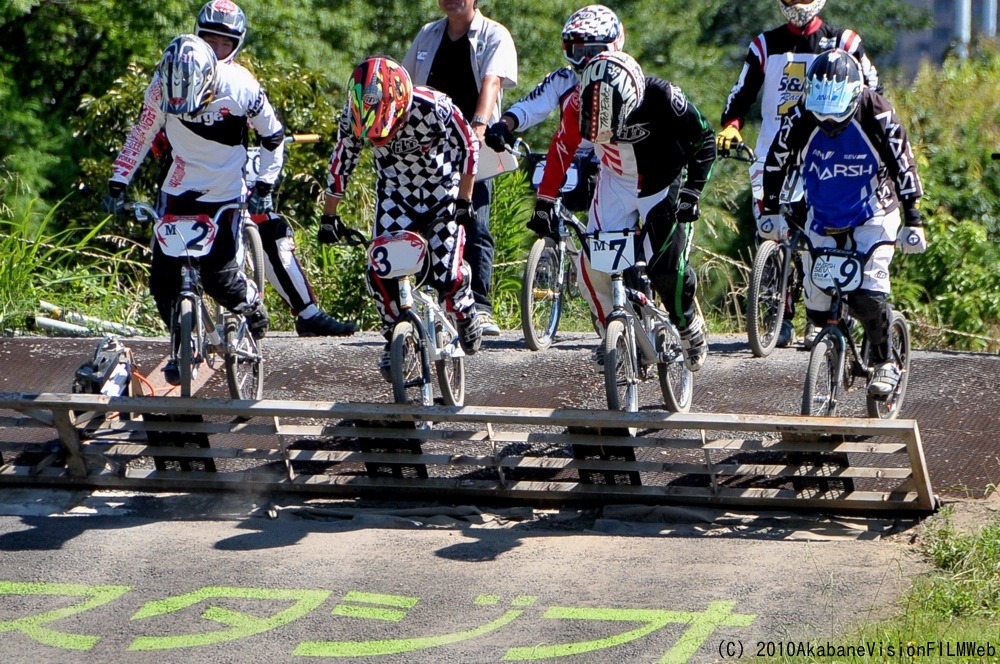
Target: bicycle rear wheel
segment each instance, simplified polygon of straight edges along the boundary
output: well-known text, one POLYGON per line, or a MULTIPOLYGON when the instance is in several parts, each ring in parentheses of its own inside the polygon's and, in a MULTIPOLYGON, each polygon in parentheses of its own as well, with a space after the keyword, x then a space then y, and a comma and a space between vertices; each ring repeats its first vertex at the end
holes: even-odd
POLYGON ((431 384, 425 380, 423 373, 422 348, 420 334, 409 321, 401 321, 394 326, 390 348, 390 368, 393 390, 394 402, 403 404, 432 405, 433 399, 431 384))
POLYGON ((194 347, 195 341, 193 334, 195 326, 193 304, 190 299, 185 298, 178 301, 176 332, 178 336, 175 343, 180 380, 181 396, 185 397, 191 396, 194 371, 194 347))
POLYGON ((237 321, 228 316, 225 327, 225 365, 230 396, 234 399, 259 399, 263 398, 264 370, 261 341, 255 340, 250 333, 244 320, 237 321))
POLYGON ((829 417, 835 416, 837 404, 834 398, 834 389, 840 379, 838 375, 839 360, 837 351, 832 340, 824 337, 819 343, 814 345, 810 353, 806 379, 803 393, 801 414, 814 416, 829 417))
POLYGON ((243 234, 246 251, 244 269, 247 276, 253 280, 257 287, 263 299, 266 283, 266 277, 265 256, 259 231, 253 222, 247 219, 243 227, 243 234))
POLYGON ((656 350, 672 359, 666 362, 658 362, 657 367, 660 385, 665 404, 668 410, 674 412, 684 413, 689 411, 693 400, 693 374, 684 363, 679 336, 673 328, 661 324, 658 329, 656 335, 656 350))
POLYGON ((609 410, 629 412, 637 412, 638 408, 637 358, 628 337, 624 320, 616 319, 608 322, 604 344, 604 358, 606 391, 609 410))
POLYGON ((785 248, 771 240, 766 240, 758 247, 753 265, 747 303, 747 320, 748 342, 755 357, 767 357, 775 347, 784 317, 787 285, 783 276, 785 248))
MULTIPOLYGON (((465 380, 464 357, 446 358, 435 361, 435 367, 442 396, 445 405, 452 406, 464 406, 465 380)), ((448 342, 444 327, 439 323, 435 323, 435 330, 436 343, 438 348, 444 347, 448 342)))
POLYGON ((895 419, 901 411, 905 397, 908 379, 910 360, 910 338, 907 320, 897 311, 893 310, 890 325, 890 358, 900 372, 900 379, 893 393, 885 397, 867 396, 867 409, 869 417, 883 419, 895 419))
POLYGON ((546 350, 550 345, 556 332, 561 314, 564 283, 560 289, 559 277, 563 270, 558 249, 551 238, 537 238, 529 253, 525 269, 520 296, 521 320, 523 334, 527 345, 533 351, 546 350))

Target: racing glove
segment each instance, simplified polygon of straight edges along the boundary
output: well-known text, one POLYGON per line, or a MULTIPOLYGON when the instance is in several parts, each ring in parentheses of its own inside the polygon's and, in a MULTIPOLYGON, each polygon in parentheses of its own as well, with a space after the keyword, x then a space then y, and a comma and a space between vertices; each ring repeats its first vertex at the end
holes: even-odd
POLYGON ((779 213, 764 213, 758 220, 758 234, 761 238, 778 242, 782 241, 788 235, 788 226, 784 216, 779 213))
POLYGON ((257 182, 248 201, 247 210, 252 215, 259 215, 266 214, 272 211, 273 207, 271 193, 273 185, 263 182, 257 182))
POLYGON ((927 248, 928 244, 922 226, 902 226, 899 230, 897 237, 897 244, 901 247, 904 254, 914 254, 923 253, 927 248))
POLYGON ((475 212, 471 201, 461 199, 457 199, 455 203, 456 207, 455 216, 455 221, 459 226, 463 226, 467 228, 474 226, 475 222, 475 212))
POLYGON ((697 220, 700 216, 699 199, 700 201, 700 192, 692 189, 682 188, 678 194, 676 213, 676 218, 679 223, 691 223, 697 220))
POLYGON ((335 244, 340 242, 345 236, 347 231, 347 227, 342 221, 339 215, 331 214, 325 214, 321 216, 317 239, 320 244, 335 244))
POLYGON ((532 216, 526 225, 528 229, 532 231, 537 235, 541 237, 546 237, 559 238, 559 225, 557 216, 555 212, 555 201, 550 199, 538 198, 532 216))
POLYGON ((101 210, 106 213, 111 214, 117 217, 124 214, 128 198, 126 194, 126 184, 115 181, 109 181, 108 186, 108 190, 101 203, 101 210))
POLYGON ((734 149, 737 144, 743 143, 743 138, 738 128, 734 125, 728 125, 717 135, 716 144, 718 150, 724 152, 734 149))
POLYGON ((487 146, 497 152, 504 152, 508 146, 513 146, 515 142, 515 137, 505 121, 500 120, 488 128, 485 133, 484 139, 487 146))

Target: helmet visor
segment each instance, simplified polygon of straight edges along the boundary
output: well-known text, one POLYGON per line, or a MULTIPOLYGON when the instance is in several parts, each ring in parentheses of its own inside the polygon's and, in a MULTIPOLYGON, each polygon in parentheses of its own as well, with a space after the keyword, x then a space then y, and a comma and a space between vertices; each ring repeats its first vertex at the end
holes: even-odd
POLYGON ((591 59, 598 54, 610 50, 610 45, 605 43, 564 42, 565 58, 573 65, 579 67, 584 65, 591 59))

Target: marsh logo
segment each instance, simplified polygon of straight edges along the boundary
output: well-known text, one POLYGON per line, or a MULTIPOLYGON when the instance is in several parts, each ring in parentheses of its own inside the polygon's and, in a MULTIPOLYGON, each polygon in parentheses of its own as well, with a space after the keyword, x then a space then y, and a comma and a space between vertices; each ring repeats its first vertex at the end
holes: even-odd
POLYGON ((819 180, 823 181, 835 178, 844 178, 867 177, 874 175, 875 170, 873 165, 854 165, 838 164, 831 166, 822 167, 816 164, 811 164, 809 168, 809 173, 816 174, 819 180))

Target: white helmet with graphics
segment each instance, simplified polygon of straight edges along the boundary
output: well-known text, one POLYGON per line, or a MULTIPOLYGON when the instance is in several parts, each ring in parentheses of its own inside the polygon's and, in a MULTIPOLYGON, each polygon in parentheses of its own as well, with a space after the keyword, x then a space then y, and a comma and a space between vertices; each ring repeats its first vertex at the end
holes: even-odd
POLYGON ((233 50, 221 62, 229 62, 233 60, 242 46, 246 35, 247 25, 246 17, 242 9, 230 0, 212 0, 202 7, 197 17, 195 33, 200 37, 209 34, 220 35, 230 39, 234 42, 233 50))
POLYGON ((813 113, 825 133, 834 136, 845 128, 857 110, 864 85, 859 64, 853 56, 841 49, 831 49, 820 54, 809 67, 806 77, 804 106, 806 110, 813 113))
POLYGON ((598 53, 610 51, 620 51, 624 46, 625 32, 620 20, 614 11, 602 5, 595 4, 586 6, 574 12, 567 21, 562 32, 564 56, 576 70, 580 70, 598 53))
POLYGON ((203 110, 211 101, 214 96, 217 77, 217 60, 213 50, 206 42, 197 36, 188 34, 176 37, 166 48, 157 69, 157 73, 161 90, 161 107, 164 113, 173 115, 196 114, 203 110))
POLYGON ((626 53, 619 51, 601 53, 592 59, 580 75, 580 132, 583 138, 598 144, 606 144, 620 137, 629 117, 642 103, 645 91, 645 77, 639 64, 626 53))
POLYGON ((814 17, 818 15, 825 5, 826 0, 778 0, 780 5, 781 10, 788 22, 800 28, 806 26, 814 17))

